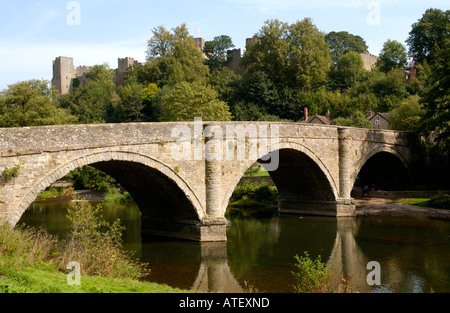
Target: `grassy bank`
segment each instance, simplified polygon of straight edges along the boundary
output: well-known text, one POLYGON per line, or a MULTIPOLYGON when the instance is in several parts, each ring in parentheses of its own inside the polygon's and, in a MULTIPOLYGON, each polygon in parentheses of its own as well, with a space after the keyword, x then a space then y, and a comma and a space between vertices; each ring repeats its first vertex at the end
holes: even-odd
POLYGON ((104 198, 104 203, 123 204, 130 204, 134 203, 134 200, 128 192, 121 193, 115 188, 109 188, 104 198))
POLYGON ((425 207, 439 209, 443 209, 450 210, 450 194, 440 193, 438 195, 426 198, 407 198, 398 200, 395 202, 399 203, 417 206, 421 207, 425 207))
POLYGON ((57 188, 51 187, 41 193, 37 198, 40 200, 43 200, 50 199, 63 196, 70 197, 74 195, 74 189, 73 187, 65 188, 57 188))
POLYGON ((54 265, 43 263, 26 266, 11 266, 5 258, 0 257, 0 293, 175 293, 186 292, 179 289, 175 289, 168 286, 153 283, 143 282, 137 280, 127 279, 110 278, 99 276, 81 276, 81 286, 74 285, 72 286, 67 283, 67 274, 59 271, 54 265))
POLYGON ((147 283, 142 281, 149 273, 148 265, 140 262, 134 258, 133 254, 124 250, 121 243, 121 237, 124 229, 118 220, 111 224, 103 220, 101 216, 101 207, 92 207, 86 202, 73 202, 68 212, 68 218, 71 223, 71 231, 66 237, 62 238, 52 235, 41 229, 17 227, 13 228, 8 225, 0 226, 0 292, 31 293, 82 293, 105 292, 131 293, 142 292, 181 292, 181 290, 171 288, 165 285, 147 283), (68 275, 73 269, 67 270, 68 264, 74 261, 80 263, 81 286, 70 286, 67 282, 68 275))

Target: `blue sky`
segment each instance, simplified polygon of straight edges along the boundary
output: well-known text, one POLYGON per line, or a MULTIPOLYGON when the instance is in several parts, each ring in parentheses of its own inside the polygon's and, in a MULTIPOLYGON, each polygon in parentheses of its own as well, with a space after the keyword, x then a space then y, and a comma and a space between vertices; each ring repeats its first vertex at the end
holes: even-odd
POLYGON ((420 19, 427 8, 450 9, 449 0, 344 0, 340 1, 324 0, 226 0, 211 1, 191 0, 165 0, 155 1, 133 0, 80 0, 76 1, 60 0, 46 0, 36 1, 26 0, 10 1, 2 0, 0 6, 0 90, 5 89, 10 84, 29 79, 41 79, 52 80, 52 61, 58 56, 73 56, 75 66, 107 63, 113 68, 117 68, 117 58, 132 57, 144 63, 147 40, 151 37, 153 28, 160 25, 170 29, 186 22, 192 35, 210 40, 219 35, 229 35, 237 48, 245 48, 245 39, 253 36, 263 25, 265 20, 274 19, 292 23, 310 16, 315 24, 322 32, 345 31, 363 37, 368 45, 370 53, 378 55, 384 42, 389 39, 404 43, 413 23, 420 19))

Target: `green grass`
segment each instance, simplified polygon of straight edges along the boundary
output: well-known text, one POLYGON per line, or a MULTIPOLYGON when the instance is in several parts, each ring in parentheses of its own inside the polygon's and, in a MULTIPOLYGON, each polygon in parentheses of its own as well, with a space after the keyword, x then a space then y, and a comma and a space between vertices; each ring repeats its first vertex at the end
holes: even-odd
POLYGON ((97 276, 81 276, 81 286, 72 286, 67 283, 67 275, 58 271, 56 267, 46 264, 35 265, 34 267, 22 267, 12 266, 0 259, 0 293, 4 292, 13 293, 179 293, 190 292, 164 285, 128 279, 122 279, 108 278, 97 276))
POLYGON ((422 207, 427 207, 431 208, 440 209, 450 210, 450 195, 440 192, 436 195, 429 198, 410 198, 402 199, 395 202, 400 203, 407 204, 422 207))
POLYGON ((257 172, 252 174, 248 173, 245 174, 244 177, 267 177, 271 175, 268 172, 262 168, 259 168, 261 169, 257 172))
POLYGON ((405 204, 422 207, 430 207, 430 198, 407 198, 405 199, 401 199, 394 202, 398 203, 405 204))

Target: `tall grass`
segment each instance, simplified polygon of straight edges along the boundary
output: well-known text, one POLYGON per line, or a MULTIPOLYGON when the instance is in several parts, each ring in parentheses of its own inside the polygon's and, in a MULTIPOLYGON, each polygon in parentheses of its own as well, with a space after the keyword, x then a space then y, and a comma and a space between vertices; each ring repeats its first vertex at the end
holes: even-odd
POLYGON ((93 207, 87 202, 83 201, 72 202, 67 216, 71 223, 71 231, 67 237, 61 238, 48 234, 45 230, 39 229, 19 227, 13 228, 7 224, 0 227, 0 277, 4 268, 15 267, 31 267, 40 266, 44 263, 53 266, 62 273, 67 272, 66 267, 69 262, 75 261, 80 263, 83 275, 96 275, 104 277, 113 278, 140 279, 148 274, 147 264, 143 264, 133 257, 133 253, 123 250, 121 237, 124 229, 118 220, 111 224, 104 221, 101 215, 101 206, 93 207))

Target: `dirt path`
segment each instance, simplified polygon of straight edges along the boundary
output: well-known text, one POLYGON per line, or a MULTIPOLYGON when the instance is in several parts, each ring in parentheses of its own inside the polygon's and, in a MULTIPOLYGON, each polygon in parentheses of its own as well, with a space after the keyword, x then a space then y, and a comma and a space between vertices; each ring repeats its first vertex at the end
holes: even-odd
POLYGON ((399 193, 389 192, 378 193, 374 192, 369 194, 368 197, 360 198, 361 197, 355 198, 357 215, 362 216, 376 215, 377 216, 422 216, 440 219, 450 220, 450 210, 445 210, 420 207, 406 204, 396 203, 395 201, 399 199, 406 198, 414 196, 418 196, 418 194, 411 194, 411 192, 403 192, 399 193))

